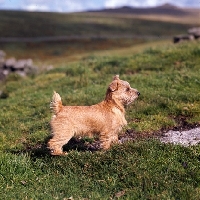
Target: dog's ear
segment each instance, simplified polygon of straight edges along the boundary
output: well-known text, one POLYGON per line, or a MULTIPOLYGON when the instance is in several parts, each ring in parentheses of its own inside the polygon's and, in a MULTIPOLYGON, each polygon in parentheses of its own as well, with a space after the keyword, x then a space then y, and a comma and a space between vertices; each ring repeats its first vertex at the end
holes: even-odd
POLYGON ((119 77, 119 75, 115 75, 113 78, 113 80, 109 86, 109 90, 112 92, 113 92, 118 89, 118 80, 120 80, 119 77))
POLYGON ((109 86, 110 91, 115 92, 113 91, 117 90, 118 86, 118 81, 116 80, 114 80, 109 86))
POLYGON ((119 75, 115 75, 113 78, 113 80, 119 80, 119 75))

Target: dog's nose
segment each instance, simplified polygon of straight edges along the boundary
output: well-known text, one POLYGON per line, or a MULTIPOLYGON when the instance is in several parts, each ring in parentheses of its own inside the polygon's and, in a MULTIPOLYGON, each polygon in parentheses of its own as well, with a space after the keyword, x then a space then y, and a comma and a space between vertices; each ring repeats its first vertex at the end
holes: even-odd
POLYGON ((140 94, 140 92, 137 92, 138 97, 140 94))

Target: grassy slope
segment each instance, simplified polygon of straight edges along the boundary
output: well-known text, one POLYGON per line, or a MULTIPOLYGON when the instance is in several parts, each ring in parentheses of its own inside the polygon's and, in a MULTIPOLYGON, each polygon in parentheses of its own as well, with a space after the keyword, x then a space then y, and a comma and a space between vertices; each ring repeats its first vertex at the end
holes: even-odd
POLYGON ((36 65, 50 65, 59 66, 63 63, 76 61, 88 56, 88 54, 95 54, 107 55, 111 52, 101 50, 113 50, 112 53, 119 54, 124 53, 126 54, 137 49, 141 49, 140 44, 144 46, 146 42, 158 40, 162 38, 170 38, 171 41, 173 35, 178 34, 186 33, 188 28, 199 25, 198 19, 196 10, 193 15, 184 14, 184 16, 170 15, 136 15, 128 13, 99 13, 95 12, 66 14, 52 13, 45 13, 13 11, 0 11, 0 37, 27 37, 50 36, 59 36, 63 35, 68 36, 77 36, 90 37, 86 39, 67 40, 50 42, 37 42, 15 43, 0 43, 1 48, 7 53, 7 57, 11 57, 15 56, 17 59, 32 58, 36 65), (89 36, 104 36, 109 37, 106 39, 95 39, 89 36), (136 36, 136 38, 127 38, 131 36, 136 36), (111 38, 114 36, 120 38, 111 38), (130 50, 126 48, 130 46, 130 50), (122 47, 125 49, 121 51, 122 47), (123 36, 129 36, 126 38, 123 36))
POLYGON ((0 37, 27 37, 50 36, 59 36, 63 35, 68 36, 77 36, 90 37, 86 39, 81 38, 68 40, 49 42, 35 42, 13 43, 0 43, 1 49, 7 53, 7 57, 11 57, 15 56, 17 59, 32 58, 35 64, 40 66, 49 65, 59 66, 63 63, 76 61, 88 56, 88 54, 98 54, 105 55, 110 54, 110 52, 101 50, 113 50, 112 53, 119 54, 123 53, 128 54, 134 50, 141 49, 140 44, 144 46, 146 42, 158 40, 166 37, 171 39, 174 34, 186 33, 188 28, 199 25, 196 14, 192 15, 185 14, 184 16, 170 15, 136 15, 128 13, 100 13, 94 12, 69 14, 32 12, 10 11, 0 11, 0 37), (95 39, 90 36, 104 36, 109 37, 106 39, 95 39), (128 38, 128 37, 137 36, 134 38, 128 38), (126 49, 121 51, 122 47, 126 49), (113 38, 113 36, 118 37, 120 38, 113 38))
POLYGON ((106 55, 110 54, 113 55, 114 51, 118 52, 118 50, 123 50, 130 52, 127 48, 131 48, 136 47, 135 50, 137 50, 137 48, 142 49, 139 47, 141 44, 145 45, 148 40, 142 39, 85 39, 79 39, 75 40, 49 42, 45 42, 13 43, 1 43, 1 47, 7 54, 7 58, 15 56, 17 59, 32 58, 35 64, 40 66, 50 64, 50 65, 59 66, 63 63, 67 63, 81 60, 88 56, 92 54, 97 55, 101 54, 102 55, 106 55))
POLYGON ((139 134, 146 132, 151 133, 162 128, 167 129, 177 125, 176 117, 182 116, 186 118, 189 123, 200 123, 200 101, 199 84, 200 74, 200 52, 199 43, 184 44, 175 46, 158 48, 148 48, 142 53, 134 54, 121 57, 100 57, 91 55, 80 63, 64 65, 36 77, 15 81, 16 77, 10 77, 5 86, 4 91, 10 97, 0 100, 1 113, 0 118, 0 163, 0 171, 1 199, 8 199, 16 198, 21 199, 29 198, 42 199, 60 199, 72 197, 76 198, 107 199, 116 195, 121 195, 117 192, 122 191, 122 197, 126 199, 197 199, 200 194, 200 173, 199 146, 186 148, 178 146, 160 144, 156 141, 137 141, 114 147, 106 153, 100 152, 93 153, 73 151, 66 157, 51 158, 41 149, 33 150, 43 144, 46 137, 49 133, 49 122, 50 118, 49 103, 53 89, 61 94, 64 104, 73 105, 84 105, 93 104, 103 99, 106 87, 114 74, 119 74, 142 93, 136 103, 127 108, 127 119, 130 126, 125 129, 133 129, 139 134))
POLYGON ((0 37, 28 37, 51 36, 60 36, 65 35, 72 36, 76 35, 83 36, 122 36, 127 35, 131 36, 135 35, 158 36, 171 36, 175 34, 185 33, 187 29, 193 26, 198 26, 200 22, 196 22, 196 16, 183 16, 182 18, 176 17, 166 18, 169 16, 157 16, 157 19, 153 17, 151 21, 148 16, 141 15, 137 16, 130 14, 89 13, 64 14, 54 13, 44 13, 8 11, 0 11, 0 37))

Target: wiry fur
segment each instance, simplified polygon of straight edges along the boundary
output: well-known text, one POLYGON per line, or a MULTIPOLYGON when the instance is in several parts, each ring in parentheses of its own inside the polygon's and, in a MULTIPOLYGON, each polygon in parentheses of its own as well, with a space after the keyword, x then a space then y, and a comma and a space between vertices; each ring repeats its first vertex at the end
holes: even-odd
POLYGON ((50 108, 55 115, 60 112, 60 111, 62 108, 62 103, 60 95, 54 91, 54 92, 51 103, 50 104, 50 108))
POLYGON ((132 102, 139 96, 139 92, 135 89, 131 88, 128 82, 119 79, 119 75, 116 75, 107 90, 105 100, 95 105, 87 106, 63 106, 60 95, 58 93, 54 92, 52 100, 50 106, 53 112, 53 116, 51 120, 51 128, 53 137, 48 143, 48 145, 52 155, 60 155, 64 154, 62 149, 63 145, 67 144, 70 139, 74 136, 93 136, 94 134, 98 134, 100 139, 102 149, 108 149, 112 143, 118 143, 118 133, 127 122, 125 118, 125 112, 124 105, 130 104, 132 102))

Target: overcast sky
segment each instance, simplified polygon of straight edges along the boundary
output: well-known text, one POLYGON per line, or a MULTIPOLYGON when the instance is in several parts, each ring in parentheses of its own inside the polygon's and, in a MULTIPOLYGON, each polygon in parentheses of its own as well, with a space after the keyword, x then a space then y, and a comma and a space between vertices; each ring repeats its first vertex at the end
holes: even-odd
POLYGON ((143 7, 150 7, 160 5, 165 3, 169 3, 182 7, 189 7, 200 8, 200 0, 167 0, 169 1, 163 0, 0 0, 0 9, 9 9, 33 11, 40 11, 61 12, 73 12, 90 10, 106 8, 112 8, 124 6, 143 7))

